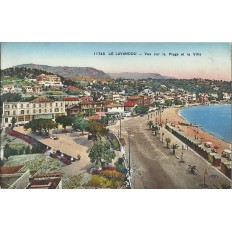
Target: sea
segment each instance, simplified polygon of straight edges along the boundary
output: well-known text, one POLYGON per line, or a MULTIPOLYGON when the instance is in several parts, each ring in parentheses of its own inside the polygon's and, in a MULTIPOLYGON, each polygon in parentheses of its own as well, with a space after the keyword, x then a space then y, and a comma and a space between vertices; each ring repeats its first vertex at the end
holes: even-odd
POLYGON ((195 106, 182 108, 179 112, 181 116, 185 118, 189 123, 195 124, 205 131, 227 142, 231 143, 232 141, 232 129, 231 125, 232 115, 232 105, 230 104, 225 104, 221 105, 220 104, 216 105, 211 105, 195 106))

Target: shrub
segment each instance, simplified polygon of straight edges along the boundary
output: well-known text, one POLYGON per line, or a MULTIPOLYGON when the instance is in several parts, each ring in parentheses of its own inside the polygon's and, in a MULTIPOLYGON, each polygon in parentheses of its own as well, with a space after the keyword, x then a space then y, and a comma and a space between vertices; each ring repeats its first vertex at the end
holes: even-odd
POLYGON ((101 175, 109 179, 115 179, 123 181, 125 177, 125 175, 115 170, 103 170, 102 172, 101 170, 101 175))

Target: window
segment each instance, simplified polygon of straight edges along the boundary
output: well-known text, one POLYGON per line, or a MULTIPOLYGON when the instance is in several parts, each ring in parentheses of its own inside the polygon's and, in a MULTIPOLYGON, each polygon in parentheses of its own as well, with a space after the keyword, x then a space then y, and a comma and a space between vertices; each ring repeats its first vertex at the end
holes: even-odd
POLYGON ((36 110, 34 108, 33 113, 36 113, 36 110))
POLYGON ((56 103, 56 107, 58 107, 58 103, 56 103))
POLYGON ((24 117, 19 117, 18 120, 20 122, 24 121, 24 117))
POLYGON ((29 104, 27 104, 27 107, 29 107, 29 104))
POLYGON ((47 113, 47 109, 45 109, 45 113, 47 113))
POLYGON ((34 109, 36 106, 36 104, 33 104, 34 109))
POLYGON ((50 107, 52 107, 52 103, 50 103, 50 107))
POLYGON ((59 108, 55 108, 55 112, 59 112, 59 108))
POLYGON ((23 104, 21 104, 21 108, 23 108, 23 104))
POLYGON ((5 122, 8 123, 8 118, 5 118, 5 122))
POLYGON ((63 103, 61 103, 61 108, 63 105, 63 103))
POLYGON ((52 109, 50 109, 50 112, 52 112, 52 109))
POLYGON ((5 115, 7 116, 11 115, 9 113, 9 111, 5 111, 5 115))
POLYGON ((41 109, 39 109, 39 113, 41 113, 41 109))
POLYGON ((24 114, 24 110, 21 110, 21 114, 24 114))
POLYGON ((14 109, 13 114, 14 115, 16 115, 16 111, 14 109))
POLYGON ((41 103, 40 102, 39 107, 41 107, 41 103))
POLYGON ((27 114, 29 114, 29 110, 27 110, 27 114))

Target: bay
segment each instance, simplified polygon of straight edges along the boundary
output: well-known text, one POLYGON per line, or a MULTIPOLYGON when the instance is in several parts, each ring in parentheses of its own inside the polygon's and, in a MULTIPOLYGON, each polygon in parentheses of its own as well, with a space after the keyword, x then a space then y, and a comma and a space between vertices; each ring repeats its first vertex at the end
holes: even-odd
POLYGON ((179 111, 181 116, 185 118, 188 122, 200 126, 199 129, 200 128, 209 133, 217 137, 230 143, 231 143, 232 139, 232 133, 231 122, 232 118, 231 113, 232 113, 231 109, 232 109, 230 104, 221 105, 217 104, 219 105, 211 105, 197 106, 187 107, 183 108, 179 111))

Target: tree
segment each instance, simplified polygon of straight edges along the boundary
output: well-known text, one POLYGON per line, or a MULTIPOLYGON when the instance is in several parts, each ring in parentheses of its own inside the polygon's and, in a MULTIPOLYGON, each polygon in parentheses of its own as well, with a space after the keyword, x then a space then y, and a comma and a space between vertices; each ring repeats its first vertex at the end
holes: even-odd
POLYGON ((165 137, 165 141, 167 145, 167 148, 169 148, 169 144, 171 143, 171 139, 167 137, 166 139, 165 137))
POLYGON ((180 146, 177 144, 172 144, 171 149, 173 149, 173 155, 175 155, 175 150, 180 146))
POLYGON ((7 94, 2 94, 0 100, 1 98, 1 103, 6 102, 19 102, 21 100, 22 96, 21 94, 17 93, 5 93, 7 94))
POLYGON ((23 126, 26 131, 29 129, 30 129, 30 124, 29 123, 25 123, 27 124, 23 124, 25 125, 23 126))
POLYGON ((82 135, 84 131, 87 130, 88 126, 88 121, 83 118, 84 117, 75 116, 73 121, 72 128, 75 130, 80 130, 82 131, 82 135))
POLYGON ((12 130, 14 128, 17 121, 17 120, 14 116, 11 121, 12 125, 12 130))
POLYGON ((89 152, 89 156, 91 163, 101 164, 102 168, 103 168, 106 162, 109 163, 113 162, 112 161, 116 156, 115 152, 111 149, 111 146, 109 142, 107 141, 96 141, 93 145, 88 151, 89 152))
POLYGON ((102 137, 106 137, 108 135, 109 131, 109 129, 108 129, 102 124, 98 122, 95 122, 91 121, 93 122, 89 122, 88 130, 93 136, 93 140, 95 140, 96 141, 99 137, 100 139, 100 141, 102 137))
POLYGON ((28 145, 25 149, 25 154, 30 154, 31 152, 30 146, 28 145))
POLYGON ((165 100, 165 105, 167 106, 171 106, 172 104, 172 100, 165 100))
POLYGON ((24 129, 28 130, 30 127, 33 132, 34 132, 38 131, 40 135, 41 134, 42 134, 43 129, 45 133, 48 134, 49 134, 50 129, 58 128, 57 127, 57 123, 50 119, 34 119, 28 123, 24 125, 24 129))
POLYGON ((152 121, 150 119, 147 123, 147 124, 149 127, 149 129, 152 129, 153 125, 154 126, 152 121))
POLYGON ((58 123, 62 125, 65 130, 66 130, 67 125, 68 126, 71 126, 73 121, 73 118, 72 117, 63 115, 64 116, 61 116, 57 117, 55 121, 57 122, 55 123, 58 123))
POLYGON ((40 121, 41 125, 42 128, 46 134, 50 134, 49 133, 50 130, 58 127, 57 123, 50 119, 43 119, 40 121))
POLYGON ((95 111, 93 109, 89 109, 87 113, 86 114, 86 115, 91 116, 96 115, 95 111))
POLYGON ((135 107, 134 110, 136 114, 146 114, 148 112, 149 108, 150 107, 139 105, 135 107))

